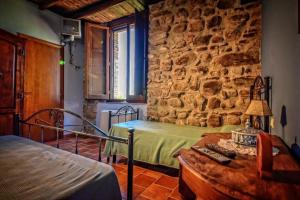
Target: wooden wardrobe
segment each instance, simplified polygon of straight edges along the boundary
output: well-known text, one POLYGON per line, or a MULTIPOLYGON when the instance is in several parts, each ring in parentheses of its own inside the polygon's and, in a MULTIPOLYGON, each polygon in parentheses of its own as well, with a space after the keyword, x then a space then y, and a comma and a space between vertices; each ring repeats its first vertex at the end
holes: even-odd
POLYGON ((0 29, 0 135, 14 134, 14 115, 21 112, 23 96, 22 91, 23 86, 22 83, 24 58, 23 60, 24 50, 24 41, 20 38, 10 33, 0 29))
MULTIPOLYGON (((16 36, 12 35, 22 42, 19 48, 17 55, 13 52, 4 54, 0 59, 0 63, 10 63, 12 64, 0 65, 7 71, 15 71, 15 73, 10 72, 10 78, 5 79, 1 85, 12 85, 7 83, 12 79, 16 86, 10 88, 6 86, 4 91, 6 98, 2 98, 2 88, 1 91, 0 104, 4 100, 8 102, 7 98, 16 105, 10 111, 11 115, 5 114, 0 121, 0 134, 13 134, 13 120, 8 127, 5 122, 13 119, 13 114, 18 113, 24 119, 28 117, 33 113, 41 109, 48 108, 63 108, 63 85, 63 67, 60 63, 60 60, 63 59, 63 50, 62 46, 58 45, 23 34, 16 36), (13 60, 17 60, 13 62, 9 62, 5 60, 13 60)), ((31 130, 31 135, 32 139, 40 141, 40 130, 36 129, 31 130)), ((44 141, 52 140, 56 138, 56 134, 52 133, 50 132, 45 134, 44 141)), ((47 121, 49 116, 41 116, 41 121, 47 121)), ((26 126, 23 130, 24 136, 27 137, 26 126)), ((0 51, 4 49, 1 44, 0 51)))

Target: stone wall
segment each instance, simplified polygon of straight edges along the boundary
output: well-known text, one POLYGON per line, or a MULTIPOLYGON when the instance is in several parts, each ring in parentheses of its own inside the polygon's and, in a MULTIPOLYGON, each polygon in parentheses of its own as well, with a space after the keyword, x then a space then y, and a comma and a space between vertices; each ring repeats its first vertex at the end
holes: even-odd
POLYGON ((241 5, 239 0, 166 0, 150 6, 149 27, 149 47, 148 102, 148 116, 149 120, 200 126, 219 126, 223 124, 230 124, 239 125, 245 120, 244 113, 249 103, 249 89, 255 77, 261 73, 261 7, 260 2, 241 5))

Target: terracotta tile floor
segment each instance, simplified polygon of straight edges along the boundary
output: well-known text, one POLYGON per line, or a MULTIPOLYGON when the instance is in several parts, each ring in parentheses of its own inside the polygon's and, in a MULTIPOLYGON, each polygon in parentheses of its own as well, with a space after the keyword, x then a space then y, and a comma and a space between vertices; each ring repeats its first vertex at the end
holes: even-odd
MULTIPOLYGON (((144 165, 134 165, 134 189, 133 193, 134 199, 139 200, 178 200, 183 199, 178 190, 178 180, 177 171, 164 168, 161 169, 156 167, 143 164, 144 165), (171 176, 166 174, 173 174, 171 176)), ((127 186, 127 172, 126 159, 121 157, 117 157, 117 162, 115 163, 110 162, 109 164, 114 168, 117 175, 123 199, 126 200, 127 186)), ((80 137, 78 144, 78 150, 80 155, 96 160, 98 160, 98 141, 94 139, 80 137)), ((71 152, 75 153, 75 137, 72 135, 67 135, 62 139, 60 141, 60 149, 62 149, 71 152)), ((51 141, 46 143, 52 146, 56 146, 56 141, 51 141)), ((106 157, 102 155, 102 162, 106 163, 106 157)))

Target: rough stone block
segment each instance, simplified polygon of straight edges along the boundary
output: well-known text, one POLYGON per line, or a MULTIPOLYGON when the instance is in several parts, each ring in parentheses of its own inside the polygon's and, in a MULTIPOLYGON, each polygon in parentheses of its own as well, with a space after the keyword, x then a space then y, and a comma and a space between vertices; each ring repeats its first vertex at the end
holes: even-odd
POLYGON ((244 113, 249 103, 249 88, 256 76, 261 74, 261 62, 260 58, 261 46, 261 3, 241 5, 239 0, 165 0, 150 6, 149 14, 149 52, 148 59, 149 63, 148 82, 148 109, 149 119, 159 121, 180 124, 186 124, 200 126, 218 126, 224 124, 239 124, 244 121, 244 113))
POLYGON ((195 36, 193 43, 195 46, 204 45, 208 45, 212 36, 213 35, 206 35, 204 36, 200 35, 196 37, 195 36))
POLYGON ((226 9, 233 8, 235 4, 236 0, 219 0, 218 5, 217 3, 217 8, 222 9, 226 9))
POLYGON ((222 22, 222 17, 220 16, 215 16, 213 17, 208 21, 207 26, 208 29, 213 28, 219 26, 220 26, 220 25, 222 22))
POLYGON ((216 98, 217 97, 213 97, 209 99, 208 102, 208 108, 210 109, 214 109, 219 108, 221 103, 220 99, 216 98))
POLYGON ((208 81, 203 83, 203 93, 204 95, 209 96, 214 95, 219 93, 222 88, 222 83, 219 81, 208 81))
POLYGON ((178 98, 173 98, 168 100, 168 104, 173 107, 179 107, 179 108, 183 106, 183 105, 182 101, 178 98))
POLYGON ((254 54, 246 53, 234 53, 226 54, 220 57, 218 61, 218 63, 222 65, 223 67, 236 66, 257 64, 260 62, 258 52, 254 54))
POLYGON ((207 122, 208 126, 213 127, 218 127, 222 125, 221 116, 217 114, 211 114, 208 118, 207 122))

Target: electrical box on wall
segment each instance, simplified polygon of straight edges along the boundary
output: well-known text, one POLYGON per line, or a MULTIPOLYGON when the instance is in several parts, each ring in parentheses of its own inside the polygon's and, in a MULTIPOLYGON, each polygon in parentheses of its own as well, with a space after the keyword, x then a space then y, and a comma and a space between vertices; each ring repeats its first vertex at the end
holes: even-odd
POLYGON ((79 20, 67 18, 63 18, 62 21, 62 35, 66 36, 70 36, 76 38, 81 38, 81 21, 79 20))

